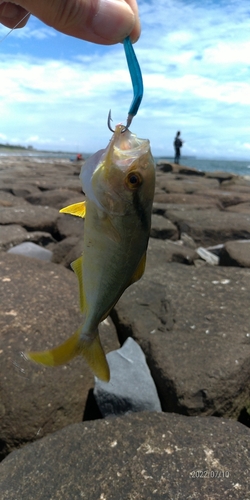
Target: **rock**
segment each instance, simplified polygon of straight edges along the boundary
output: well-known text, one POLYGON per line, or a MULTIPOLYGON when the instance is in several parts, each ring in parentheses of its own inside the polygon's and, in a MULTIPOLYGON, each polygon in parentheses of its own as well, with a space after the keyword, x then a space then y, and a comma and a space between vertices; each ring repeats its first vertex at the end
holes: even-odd
POLYGON ((27 234, 28 234, 26 230, 19 225, 15 224, 10 225, 0 226, 0 250, 6 250, 12 246, 18 244, 22 242, 26 239, 27 234))
POLYGON ((56 223, 59 215, 57 210, 49 207, 33 206, 29 205, 25 206, 6 207, 0 207, 0 225, 15 224, 23 226, 26 230, 36 230, 45 231, 49 232, 53 234, 56 230, 56 223))
POLYGON ((66 267, 68 267, 71 262, 81 255, 82 251, 82 237, 80 242, 80 237, 74 236, 70 236, 72 237, 67 237, 55 245, 53 247, 53 253, 52 262, 56 263, 60 263, 66 267), (73 256, 73 252, 75 253, 73 256))
POLYGON ((121 345, 130 335, 136 340, 144 351, 149 367, 157 388, 163 410, 190 415, 213 415, 238 418, 243 410, 249 406, 250 360, 249 302, 250 290, 249 270, 236 268, 205 266, 198 268, 165 262, 162 254, 149 244, 146 273, 141 281, 126 290, 111 314, 116 327, 121 345))
POLYGON ((179 210, 177 206, 176 209, 166 210, 165 214, 172 222, 174 224, 178 226, 180 232, 184 232, 193 238, 198 245, 206 247, 226 242, 226 241, 238 239, 246 239, 250 238, 250 217, 246 214, 241 214, 230 212, 214 210, 215 209, 198 210, 194 209, 185 211, 179 210))
POLYGON ((51 190, 45 191, 39 194, 27 195, 26 200, 30 203, 36 205, 41 205, 50 206, 55 208, 59 210, 64 207, 71 203, 68 203, 68 200, 73 200, 72 203, 76 202, 75 203, 85 200, 83 194, 78 194, 71 190, 67 189, 55 189, 51 190))
POLYGON ((234 179, 236 177, 233 173, 220 171, 213 171, 211 172, 206 172, 205 175, 206 178, 214 178, 218 180, 219 180, 220 183, 224 183, 222 182, 227 181, 234 179))
POLYGON ((234 212, 250 214, 250 202, 246 202, 244 203, 239 203, 236 205, 228 206, 226 209, 227 211, 234 212))
POLYGON ((63 238, 74 236, 79 237, 83 237, 84 225, 84 219, 74 216, 66 214, 60 214, 59 219, 58 217, 57 225, 58 231, 62 239, 63 238))
POLYGON ((170 262, 177 262, 185 264, 193 264, 194 260, 198 258, 198 257, 195 251, 187 246, 183 245, 181 241, 173 242, 173 241, 150 238, 149 241, 149 251, 147 255, 147 260, 152 266, 156 266, 157 262, 159 261, 163 263, 170 262))
POLYGON ((202 247, 198 247, 196 250, 197 254, 210 265, 219 265, 219 257, 208 250, 202 247))
POLYGON ((10 224, 8 225, 0 226, 0 250, 7 250, 12 247, 20 244, 26 241, 32 241, 42 246, 46 246, 50 243, 55 242, 54 238, 49 233, 40 231, 33 231, 27 232, 22 226, 14 224, 10 224))
POLYGON ((185 247, 186 247, 190 248, 194 250, 196 249, 196 245, 194 240, 190 236, 183 232, 180 235, 180 239, 185 247))
POLYGON ((232 241, 225 244, 220 256, 220 264, 226 266, 234 266, 245 267, 250 268, 250 240, 241 240, 239 241, 232 241))
MULTIPOLYGON (((32 441, 72 423, 82 421, 90 389, 95 385, 93 375, 82 358, 77 357, 67 365, 54 368, 44 367, 24 360, 20 355, 21 351, 46 349, 59 344, 73 333, 82 323, 82 316, 79 312, 77 279, 73 272, 55 264, 1 252, 0 257, 0 365, 0 410, 1 414, 0 437, 0 459, 13 449, 25 443, 32 441)), ((107 318, 100 326, 102 342, 106 351, 116 349, 120 346, 117 340, 116 332, 111 320, 107 318)))
POLYGON ((163 240, 167 239, 176 240, 178 239, 178 230, 176 226, 170 221, 163 217, 162 216, 153 214, 152 216, 151 225, 151 229, 150 236, 154 238, 158 238, 163 240))
POLYGON ((20 244, 13 247, 8 250, 8 253, 22 255, 26 257, 33 258, 35 258, 46 261, 51 261, 53 255, 51 251, 47 249, 43 248, 36 244, 31 242, 24 242, 20 244))
POLYGON ((5 207, 9 207, 19 205, 28 205, 28 202, 22 198, 20 198, 14 195, 9 192, 1 191, 0 189, 0 206, 5 207))
POLYGON ((156 166, 158 168, 163 172, 172 172, 173 170, 173 164, 169 163, 169 161, 162 159, 157 161, 156 166))
POLYGON ((163 189, 168 193, 172 193, 195 194, 202 193, 209 190, 219 188, 219 181, 216 179, 210 179, 203 177, 187 177, 179 175, 180 176, 175 176, 172 174, 166 174, 165 177, 161 177, 158 181, 158 186, 163 189))
POLYGON ((250 467, 249 448, 250 431, 240 423, 214 418, 187 417, 171 414, 143 412, 131 414, 123 417, 74 424, 23 448, 14 452, 1 463, 1 500, 41 500, 52 499, 75 500, 81 499, 85 500, 134 499, 138 500, 153 499, 221 499, 246 500, 249 494, 249 471, 250 467))
POLYGON ((95 377, 95 382, 94 395, 101 413, 105 417, 112 415, 121 415, 132 412, 149 411, 161 411, 161 407, 155 386, 145 359, 144 353, 136 342, 130 336, 120 349, 109 353, 107 357, 111 373, 111 378, 109 383, 103 382, 95 377))
POLYGON ((189 209, 189 205, 197 206, 201 209, 214 207, 215 208, 222 208, 222 205, 219 198, 221 198, 217 192, 217 196, 210 196, 212 197, 207 196, 207 192, 202 195, 197 194, 175 193, 167 193, 162 190, 156 188, 154 199, 154 203, 169 204, 181 204, 186 206, 186 209, 189 209))

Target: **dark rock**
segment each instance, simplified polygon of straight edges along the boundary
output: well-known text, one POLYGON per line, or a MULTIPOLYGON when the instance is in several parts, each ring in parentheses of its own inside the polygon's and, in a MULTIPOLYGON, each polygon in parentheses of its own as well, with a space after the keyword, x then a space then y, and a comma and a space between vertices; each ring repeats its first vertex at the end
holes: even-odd
POLYGON ((81 255, 82 251, 82 247, 78 249, 78 242, 79 244, 82 242, 79 242, 79 237, 75 236, 71 236, 73 237, 67 237, 55 245, 53 246, 52 251, 53 251, 52 262, 64 265, 67 267, 74 260, 81 255), (74 251, 76 247, 77 256, 73 255, 73 251, 74 251), (69 261, 70 257, 71 258, 73 259, 69 261), (70 254, 69 258, 68 254, 70 254))
POLYGON ((28 204, 27 201, 12 194, 10 192, 0 191, 0 206, 5 207, 10 207, 18 205, 26 205, 28 204))
POLYGON ((170 414, 143 412, 120 417, 75 424, 14 452, 1 463, 1 500, 46 500, 53 499, 76 500, 147 499, 221 499, 244 500, 248 498, 250 461, 249 456, 249 429, 239 423, 215 418, 186 417, 170 414))
POLYGON ((107 357, 110 368, 111 376, 110 382, 106 383, 96 378, 95 381, 94 395, 101 413, 105 417, 112 415, 121 415, 132 412, 147 411, 161 411, 161 407, 155 386, 148 367, 146 363, 145 356, 139 345, 130 337, 129 337, 120 349, 109 353, 107 357))
POLYGON ((210 179, 203 177, 195 177, 189 178, 191 177, 186 178, 185 176, 174 176, 170 174, 167 174, 164 179, 162 176, 158 181, 158 186, 162 189, 169 193, 194 194, 199 194, 209 190, 219 188, 219 182, 215 179, 210 179))
POLYGON ((212 172, 206 172, 205 175, 206 178, 213 178, 217 179, 221 183, 225 181, 227 181, 232 180, 235 176, 233 173, 220 171, 214 171, 212 172))
MULTIPOLYGON (((0 257, 0 365, 0 408, 1 414, 0 437, 1 448, 0 454, 2 458, 13 449, 27 442, 32 441, 72 423, 82 420, 89 391, 94 385, 93 375, 82 358, 77 357, 67 365, 54 368, 44 367, 24 360, 20 355, 20 351, 35 350, 42 350, 59 344, 73 333, 83 322, 82 316, 79 312, 77 279, 73 272, 66 269, 62 266, 1 252, 0 257)), ((109 317, 100 327, 102 342, 107 352, 119 347, 115 330, 109 317)))
POLYGON ((246 202, 244 203, 239 203, 235 205, 231 206, 228 206, 226 209, 226 211, 236 212, 241 213, 245 213, 249 215, 250 215, 250 202, 246 202))
POLYGON ((57 221, 57 225, 58 231, 62 238, 71 237, 69 236, 83 237, 84 223, 84 219, 74 216, 66 214, 60 214, 60 215, 57 221))
POLYGON ((215 415, 238 418, 243 408, 248 407, 250 396, 250 358, 249 303, 250 290, 249 271, 244 269, 206 266, 198 268, 173 263, 166 264, 162 255, 149 245, 147 264, 147 268, 143 279, 125 292, 112 313, 112 318, 115 323, 121 344, 130 335, 141 345, 146 356, 149 367, 157 387, 163 410, 191 415, 196 414, 215 415))
POLYGON ((247 179, 241 176, 234 176, 232 180, 223 182, 223 188, 227 189, 229 191, 231 190, 240 193, 246 193, 250 194, 250 180, 247 179))
POLYGON ((179 235, 177 227, 170 221, 166 219, 166 218, 159 215, 154 214, 152 215, 151 224, 151 229, 150 236, 154 238, 158 238, 164 240, 166 239, 177 240, 179 235))
POLYGON ((175 242, 168 240, 163 240, 151 238, 149 240, 149 251, 147 257, 148 263, 149 261, 152 266, 156 265, 159 261, 162 263, 173 262, 177 262, 185 264, 193 264, 194 260, 198 258, 198 256, 194 250, 187 246, 180 240, 175 242))
POLYGON ((26 239, 27 234, 28 234, 26 230, 19 225, 15 224, 11 224, 11 225, 0 226, 0 250, 6 250, 12 246, 18 244, 22 242, 26 239))
POLYGON ((24 242, 20 244, 15 246, 14 246, 8 250, 8 253, 20 255, 31 258, 35 258, 46 261, 51 261, 53 255, 51 251, 40 246, 32 242, 24 242))
POLYGON ((7 250, 12 247, 16 245, 20 244, 26 241, 31 241, 40 245, 45 246, 55 241, 50 233, 39 231, 33 231, 27 232, 22 226, 14 224, 4 225, 0 226, 0 250, 7 250))
POLYGON ((6 207, 0 207, 0 225, 13 224, 17 224, 22 226, 28 230, 36 230, 47 231, 53 233, 56 228, 56 224, 58 217, 58 211, 52 208, 48 207, 26 205, 23 206, 19 206, 4 208, 6 207))
POLYGON ((248 215, 222 211, 217 211, 213 209, 199 210, 195 209, 186 211, 180 210, 176 207, 175 209, 166 210, 165 214, 179 229, 180 232, 185 232, 194 239, 197 244, 205 247, 214 245, 228 241, 238 239, 250 239, 250 219, 248 215))
POLYGON ((158 168, 163 172, 172 172, 173 170, 173 165, 166 160, 162 159, 157 161, 156 166, 158 168))
POLYGON ((247 193, 241 193, 237 191, 229 191, 223 190, 223 186, 222 184, 222 188, 217 190, 213 190, 211 189, 207 191, 204 191, 204 197, 208 198, 212 198, 215 200, 224 208, 241 203, 248 202, 250 201, 250 195, 247 193))
POLYGON ((229 266, 250 267, 250 240, 242 240, 240 241, 232 241, 225 244, 220 256, 220 264, 222 265, 229 266))
POLYGON ((157 189, 156 190, 154 198, 155 203, 164 204, 172 204, 179 205, 177 204, 185 205, 186 209, 189 209, 189 206, 196 206, 202 209, 209 208, 213 207, 222 208, 222 205, 219 198, 220 198, 219 194, 215 197, 211 197, 207 196, 207 192, 204 193, 204 195, 195 194, 173 193, 167 193, 161 190, 157 189))
POLYGON ((76 203, 84 200, 84 195, 78 194, 71 190, 67 189, 54 189, 52 190, 44 191, 39 194, 35 194, 27 196, 26 199, 29 203, 36 205, 42 205, 53 207, 59 210, 65 206, 69 205, 68 200, 72 200, 72 203, 76 203))

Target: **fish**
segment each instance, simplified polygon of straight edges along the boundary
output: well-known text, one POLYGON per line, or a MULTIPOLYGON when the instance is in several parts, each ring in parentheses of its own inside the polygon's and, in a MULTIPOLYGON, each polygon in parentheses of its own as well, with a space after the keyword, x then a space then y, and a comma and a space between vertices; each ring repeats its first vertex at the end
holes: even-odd
POLYGON ((141 278, 144 273, 146 261, 146 254, 150 232, 152 207, 155 188, 155 163, 151 153, 149 140, 139 138, 121 125, 117 125, 108 146, 87 159, 81 169, 80 178, 86 200, 61 209, 60 212, 84 218, 83 254, 70 265, 78 278, 80 311, 83 315, 83 323, 72 336, 60 345, 49 350, 29 352, 25 353, 26 358, 42 365, 55 366, 67 363, 78 355, 82 355, 96 377, 106 382, 110 381, 110 371, 98 332, 98 326, 109 314, 126 289, 141 278))

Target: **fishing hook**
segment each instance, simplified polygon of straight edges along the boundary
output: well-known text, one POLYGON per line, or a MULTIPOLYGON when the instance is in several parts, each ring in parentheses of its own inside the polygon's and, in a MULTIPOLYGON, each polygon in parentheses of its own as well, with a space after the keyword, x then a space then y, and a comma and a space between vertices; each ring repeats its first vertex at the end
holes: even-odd
MULTIPOLYGON (((129 36, 123 40, 124 49, 132 83, 134 93, 133 98, 128 114, 127 121, 126 125, 122 131, 125 132, 129 127, 131 123, 133 118, 137 113, 142 100, 143 94, 143 83, 141 71, 140 67, 131 42, 129 36)), ((110 109, 108 116, 107 124, 109 129, 114 132, 111 126, 111 120, 112 122, 111 113, 110 109)))

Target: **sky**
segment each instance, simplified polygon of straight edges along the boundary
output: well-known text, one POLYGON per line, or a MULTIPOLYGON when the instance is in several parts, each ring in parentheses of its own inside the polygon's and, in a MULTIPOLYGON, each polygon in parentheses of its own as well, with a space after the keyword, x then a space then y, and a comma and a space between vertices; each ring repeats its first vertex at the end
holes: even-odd
MULTIPOLYGON (((180 129, 184 142, 182 154, 205 158, 250 159, 250 4, 247 0, 138 0, 142 30, 141 37, 134 47, 142 72, 144 84, 144 97, 140 108, 130 128, 138 137, 150 139, 152 151, 155 156, 169 157, 173 156, 173 142, 176 131, 180 129)), ((26 27, 12 32, 0 44, 0 143, 18 144, 42 149, 92 153, 106 146, 112 135, 107 126, 108 111, 112 110, 113 124, 125 122, 133 96, 132 87, 122 44, 103 46, 83 41, 60 33, 31 17, 26 27)), ((7 28, 0 26, 0 40, 9 32, 7 28)))

